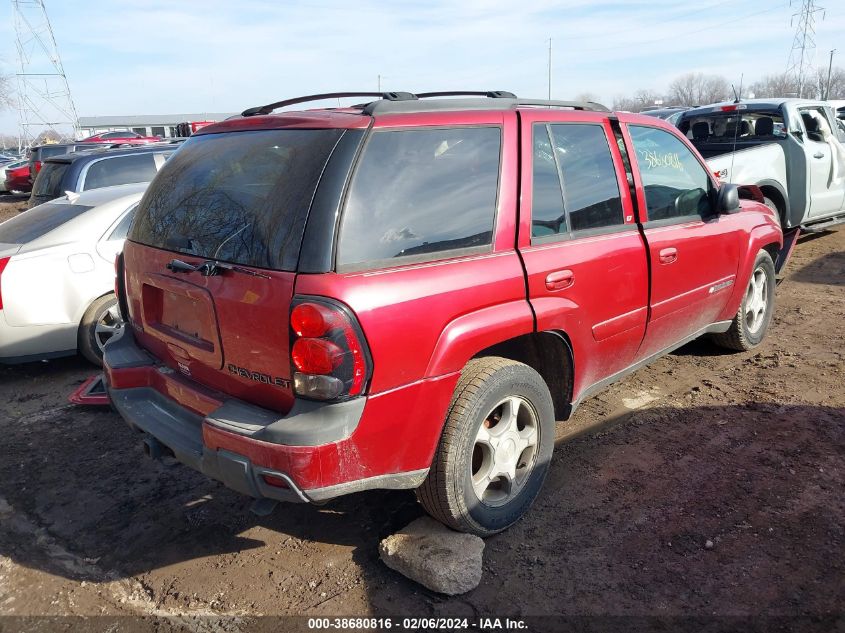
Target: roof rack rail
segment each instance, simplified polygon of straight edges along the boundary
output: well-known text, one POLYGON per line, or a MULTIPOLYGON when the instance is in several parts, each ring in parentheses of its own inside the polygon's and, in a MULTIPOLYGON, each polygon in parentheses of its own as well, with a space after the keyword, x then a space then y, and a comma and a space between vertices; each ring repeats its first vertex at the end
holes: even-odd
POLYGON ((495 91, 443 91, 437 92, 415 93, 418 98, 444 97, 451 96, 481 96, 491 98, 502 98, 517 99, 516 95, 510 92, 497 90, 495 91))
POLYGON ((577 110, 609 112, 608 108, 596 102, 547 100, 537 99, 521 99, 509 91, 444 91, 417 93, 401 92, 340 92, 309 95, 288 99, 244 110, 241 115, 245 117, 270 114, 278 108, 307 102, 350 97, 371 97, 376 99, 372 102, 351 106, 362 109, 367 115, 377 112, 404 111, 416 111, 418 106, 420 111, 439 108, 447 109, 457 106, 470 107, 470 105, 487 109, 505 109, 521 106, 533 106, 569 108, 577 110), (440 104, 423 105, 419 103, 420 99, 433 98, 438 97, 485 97, 490 100, 482 105, 483 100, 461 99, 440 104))
POLYGON ((328 99, 351 97, 375 97, 389 101, 404 101, 417 99, 416 95, 406 92, 338 92, 334 93, 328 93, 309 95, 289 99, 261 106, 250 108, 242 112, 242 116, 246 117, 258 115, 266 115, 271 113, 275 109, 295 104, 328 99))
POLYGON ((525 105, 530 106, 559 107, 570 108, 576 110, 607 112, 611 111, 605 106, 596 102, 586 101, 567 101, 553 100, 531 99, 517 99, 517 105, 521 106, 525 105))

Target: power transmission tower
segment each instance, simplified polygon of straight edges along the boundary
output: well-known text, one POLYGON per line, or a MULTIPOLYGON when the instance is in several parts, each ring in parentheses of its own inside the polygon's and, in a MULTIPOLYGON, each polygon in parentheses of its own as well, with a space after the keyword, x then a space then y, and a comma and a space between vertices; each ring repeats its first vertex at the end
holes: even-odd
POLYGON ((51 26, 43 0, 12 0, 19 68, 17 75, 17 105, 19 112, 19 143, 23 146, 30 146, 42 131, 52 129, 64 135, 74 137, 78 129, 78 118, 51 26))
POLYGON ((824 20, 824 8, 817 5, 814 0, 801 0, 801 8, 792 17, 792 24, 796 24, 796 30, 786 72, 787 77, 792 79, 797 88, 797 97, 802 98, 806 91, 807 77, 812 71, 812 65, 816 47, 815 40, 815 22, 817 13, 821 13, 824 20))

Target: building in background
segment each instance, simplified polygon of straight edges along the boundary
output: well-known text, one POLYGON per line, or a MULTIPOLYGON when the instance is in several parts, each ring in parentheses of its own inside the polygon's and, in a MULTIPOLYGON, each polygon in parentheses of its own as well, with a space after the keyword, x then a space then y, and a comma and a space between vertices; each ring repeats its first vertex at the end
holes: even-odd
POLYGON ((164 138, 170 138, 180 136, 177 130, 177 126, 182 123, 199 122, 212 122, 221 121, 237 113, 191 113, 187 114, 143 115, 109 116, 85 116, 79 117, 79 126, 81 138, 114 130, 131 130, 145 136, 160 136, 164 138))

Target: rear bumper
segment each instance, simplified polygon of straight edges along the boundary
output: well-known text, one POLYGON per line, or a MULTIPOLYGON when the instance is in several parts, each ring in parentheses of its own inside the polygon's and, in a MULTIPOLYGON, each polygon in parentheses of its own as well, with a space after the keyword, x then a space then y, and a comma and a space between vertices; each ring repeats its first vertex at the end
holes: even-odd
POLYGON ((390 489, 415 488, 424 481, 442 426, 443 415, 431 416, 430 406, 441 407, 444 414, 458 375, 452 380, 442 379, 423 381, 386 393, 330 405, 299 399, 285 416, 208 390, 163 365, 136 345, 130 330, 126 331, 107 345, 104 362, 107 388, 113 405, 131 427, 141 431, 169 449, 178 460, 237 491, 253 497, 297 502, 318 502, 349 493, 375 488, 390 489), (425 405, 427 427, 415 424, 407 406, 425 405))

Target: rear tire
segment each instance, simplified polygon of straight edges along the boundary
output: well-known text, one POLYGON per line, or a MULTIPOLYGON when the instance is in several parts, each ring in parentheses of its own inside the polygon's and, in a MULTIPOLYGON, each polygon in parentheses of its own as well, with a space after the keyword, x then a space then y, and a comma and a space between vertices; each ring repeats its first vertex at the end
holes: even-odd
POLYGON ((427 478, 417 492, 418 499, 429 514, 454 530, 485 536, 504 530, 522 517, 534 501, 547 474, 553 450, 555 425, 552 399, 545 381, 536 371, 524 364, 498 357, 472 359, 464 368, 453 398, 437 451, 427 478))
POLYGON ((102 366, 103 360, 103 348, 106 342, 119 332, 123 325, 120 315, 116 297, 112 292, 95 300, 85 313, 81 321, 78 333, 78 350, 89 361, 98 366, 102 366))
POLYGON ((724 348, 737 351, 749 351, 761 343, 771 322, 774 306, 775 274, 774 265, 770 256, 766 251, 762 250, 757 255, 748 284, 739 309, 727 332, 712 335, 713 342, 724 348))

